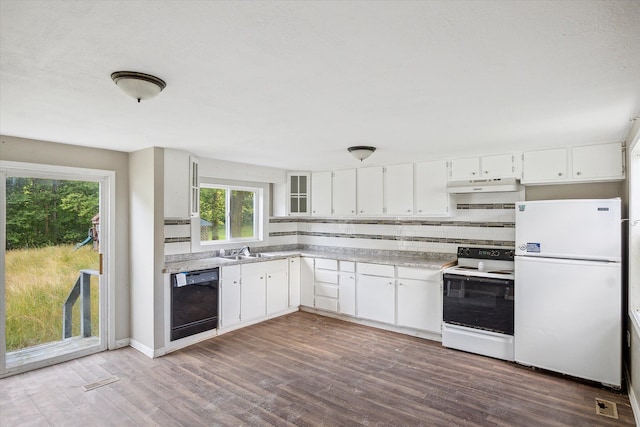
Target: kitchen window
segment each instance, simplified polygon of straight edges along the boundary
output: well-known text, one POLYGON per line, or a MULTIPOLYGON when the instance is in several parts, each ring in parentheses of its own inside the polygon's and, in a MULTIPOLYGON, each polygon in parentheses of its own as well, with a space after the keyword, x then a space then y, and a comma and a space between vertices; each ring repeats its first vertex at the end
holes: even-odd
POLYGON ((200 243, 204 245, 261 240, 260 226, 261 222, 262 188, 214 184, 206 183, 201 183, 199 201, 200 210, 199 227, 200 243))

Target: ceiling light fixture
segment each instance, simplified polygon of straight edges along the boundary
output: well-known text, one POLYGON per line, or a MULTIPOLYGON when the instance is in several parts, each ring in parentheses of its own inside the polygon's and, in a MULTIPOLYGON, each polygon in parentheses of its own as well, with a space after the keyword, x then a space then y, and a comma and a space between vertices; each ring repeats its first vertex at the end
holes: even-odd
POLYGON ((111 74, 111 77, 115 84, 124 92, 138 101, 151 99, 158 95, 166 86, 166 83, 161 79, 152 75, 137 72, 127 71, 119 71, 111 74))
POLYGON ((376 149, 376 147, 370 146, 353 146, 348 148, 348 150, 355 158, 360 160, 361 161, 362 161, 368 158, 376 149))

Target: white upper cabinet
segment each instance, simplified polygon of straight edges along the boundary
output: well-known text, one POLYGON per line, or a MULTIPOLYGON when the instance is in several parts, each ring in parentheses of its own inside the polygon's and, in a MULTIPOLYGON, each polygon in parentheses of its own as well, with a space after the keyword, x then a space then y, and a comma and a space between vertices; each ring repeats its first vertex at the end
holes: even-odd
POLYGON ((455 205, 453 197, 446 190, 448 173, 447 162, 446 160, 422 162, 415 164, 415 214, 422 216, 449 216, 455 214, 455 205))
POLYGON ((287 174, 287 197, 288 215, 294 216, 305 215, 309 215, 309 193, 310 187, 309 183, 310 179, 310 174, 305 172, 292 172, 287 174))
POLYGON ((594 180, 623 179, 625 175, 624 164, 624 149, 621 143, 604 144, 585 146, 577 146, 572 148, 572 178, 578 180, 594 180))
POLYGON ((333 207, 333 214, 337 216, 351 216, 356 214, 356 169, 348 169, 346 170, 338 170, 333 172, 333 191, 332 195, 333 207))
POLYGON ((311 203, 312 215, 317 216, 327 216, 331 215, 332 207, 331 203, 332 201, 332 172, 328 171, 322 172, 313 172, 311 176, 311 203))
POLYGON ((383 189, 384 175, 382 167, 368 167, 366 168, 361 168, 357 170, 357 213, 360 215, 383 215, 383 189))
POLYGON ((501 154, 499 155, 484 156, 480 158, 480 167, 481 177, 484 179, 515 177, 515 156, 512 154, 501 154))
POLYGON ((568 171, 569 166, 568 162, 569 158, 568 148, 551 149, 531 151, 523 153, 523 171, 522 184, 537 183, 541 183, 562 182, 567 180, 569 176, 568 171))
POLYGON ((170 149, 164 149, 164 214, 165 218, 180 218, 185 219, 190 217, 190 193, 191 189, 190 168, 190 157, 189 153, 182 151, 170 149))
POLYGON ((463 158, 455 159, 451 160, 450 167, 450 180, 472 180, 480 178, 480 157, 470 157, 468 158, 463 158))
POLYGON ((384 210, 387 215, 412 215, 414 210, 413 208, 414 190, 414 168, 413 164, 401 164, 397 165, 388 166, 384 168, 384 182, 385 186, 384 191, 385 205, 384 210))
POLYGON ((534 184, 605 181, 623 180, 625 176, 624 159, 624 148, 622 143, 608 143, 595 145, 567 147, 533 151, 523 153, 523 184, 534 184))
POLYGON ((515 156, 512 154, 500 154, 487 156, 452 159, 450 165, 450 181, 466 180, 491 179, 513 177, 516 175, 515 170, 515 156))

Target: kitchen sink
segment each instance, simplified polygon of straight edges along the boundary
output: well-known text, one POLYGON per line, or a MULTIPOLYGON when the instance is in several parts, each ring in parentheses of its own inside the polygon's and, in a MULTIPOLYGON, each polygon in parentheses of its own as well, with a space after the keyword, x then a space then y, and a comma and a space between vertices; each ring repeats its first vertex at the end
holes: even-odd
POLYGON ((235 260, 253 259, 258 258, 264 258, 268 257, 267 255, 260 253, 254 253, 256 254, 245 255, 241 254, 231 255, 226 255, 221 258, 235 260))

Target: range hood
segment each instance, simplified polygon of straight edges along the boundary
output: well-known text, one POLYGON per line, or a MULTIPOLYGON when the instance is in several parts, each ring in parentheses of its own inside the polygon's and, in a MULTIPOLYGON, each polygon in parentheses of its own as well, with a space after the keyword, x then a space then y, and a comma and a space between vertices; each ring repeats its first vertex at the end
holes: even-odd
POLYGON ((470 180, 454 181, 449 181, 447 185, 447 193, 469 193, 492 192, 503 192, 518 191, 520 188, 517 178, 504 178, 502 179, 470 180))

